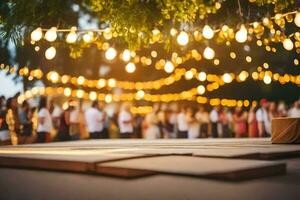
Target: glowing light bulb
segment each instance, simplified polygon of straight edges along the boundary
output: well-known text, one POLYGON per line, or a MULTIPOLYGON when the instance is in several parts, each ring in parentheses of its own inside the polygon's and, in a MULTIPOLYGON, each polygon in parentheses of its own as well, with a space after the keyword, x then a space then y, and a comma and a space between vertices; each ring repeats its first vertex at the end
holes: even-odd
POLYGON ((128 49, 125 49, 122 54, 122 57, 123 61, 128 62, 129 61, 131 57, 130 52, 128 49))
POLYGON ((137 91, 136 95, 138 96, 136 97, 140 99, 144 97, 145 93, 143 90, 138 90, 140 91, 137 91))
POLYGON ((291 51, 293 49, 294 45, 291 39, 287 38, 283 41, 283 46, 286 50, 291 51))
POLYGON ((212 48, 208 47, 206 47, 203 53, 204 58, 208 59, 209 60, 213 59, 215 56, 215 52, 212 48))
POLYGON ((202 34, 204 38, 208 39, 212 39, 214 35, 214 32, 209 25, 205 25, 202 31, 202 34))
POLYGON ((83 38, 84 42, 88 43, 92 41, 93 37, 93 32, 89 32, 85 34, 84 33, 83 38))
POLYGON ((43 35, 42 30, 40 27, 36 29, 31 33, 31 40, 34 41, 39 41, 42 37, 43 35))
POLYGON ((134 63, 131 62, 127 64, 125 68, 128 73, 133 73, 136 69, 136 67, 134 63))
POLYGON ((185 73, 185 78, 188 80, 192 79, 194 75, 192 71, 190 70, 185 73))
POLYGON ((72 90, 69 88, 65 88, 64 91, 64 95, 68 97, 71 96, 72 90))
POLYGON ((198 76, 198 79, 201 81, 205 81, 207 76, 205 72, 200 72, 198 76))
POLYGON ((117 52, 114 48, 110 47, 110 49, 109 47, 105 53, 105 56, 107 60, 112 60, 116 57, 117 53, 117 52))
POLYGON ((246 80, 248 76, 248 72, 244 71, 242 71, 239 75, 240 82, 241 81, 245 81, 246 80))
POLYGON ((187 45, 189 41, 189 37, 187 33, 185 31, 181 31, 177 37, 177 43, 182 46, 183 46, 187 45))
POLYGON ((112 78, 111 77, 108 81, 108 86, 112 88, 116 86, 116 80, 112 78))
POLYGON ((237 33, 236 31, 235 37, 236 41, 240 43, 243 43, 247 41, 247 30, 245 26, 246 25, 241 25, 241 27, 239 31, 237 33))
POLYGON ((97 98, 97 93, 95 91, 91 91, 89 94, 89 98, 91 101, 95 101, 97 98))
POLYGON ((57 28, 55 27, 53 27, 48 30, 47 31, 45 35, 45 39, 50 42, 52 42, 56 40, 57 36, 57 28))
POLYGON ((48 79, 52 82, 54 83, 58 82, 59 76, 60 75, 56 72, 54 71, 52 71, 48 73, 48 79))
POLYGON ((107 94, 105 97, 105 102, 108 103, 112 102, 112 95, 111 94, 107 94))
POLYGON ((232 82, 232 78, 230 74, 226 73, 225 73, 222 78, 224 79, 222 80, 226 83, 228 83, 232 82))
POLYGON ((67 36, 66 38, 66 42, 69 43, 75 43, 77 39, 77 35, 75 31, 71 31, 67 36))
POLYGON ((106 83, 105 79, 99 79, 97 83, 97 85, 100 89, 101 88, 105 87, 106 83))
POLYGON ((300 12, 297 12, 294 19, 294 22, 297 27, 300 27, 300 12))
POLYGON ((84 91, 80 89, 81 90, 77 90, 76 95, 78 98, 83 98, 85 93, 84 91))
POLYGON ((45 51, 45 55, 46 59, 50 60, 53 59, 56 55, 56 51, 55 47, 50 47, 45 51))
POLYGON ((270 84, 272 82, 272 78, 268 75, 265 75, 263 79, 264 83, 266 84, 270 84))
POLYGON ((199 94, 201 95, 205 93, 205 87, 203 85, 199 85, 197 88, 198 95, 199 94))
POLYGON ((173 36, 175 36, 176 35, 178 31, 174 28, 171 28, 170 30, 170 34, 173 36))
POLYGON ((168 61, 167 61, 164 67, 164 70, 168 73, 170 73, 174 71, 174 66, 172 62, 168 61))

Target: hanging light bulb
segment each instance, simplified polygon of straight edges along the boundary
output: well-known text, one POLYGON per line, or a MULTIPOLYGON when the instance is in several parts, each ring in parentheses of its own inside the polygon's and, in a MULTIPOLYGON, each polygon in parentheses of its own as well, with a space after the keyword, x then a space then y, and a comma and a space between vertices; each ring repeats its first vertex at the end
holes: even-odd
POLYGON ((236 41, 240 43, 242 43, 246 42, 247 38, 247 30, 245 26, 246 25, 241 25, 241 27, 239 31, 237 33, 236 31, 235 37, 236 41))
POLYGON ((72 92, 72 90, 71 89, 67 87, 67 88, 64 89, 64 95, 67 97, 71 96, 72 92))
POLYGON ((89 98, 91 101, 95 101, 97 98, 97 93, 95 91, 91 91, 89 94, 89 98))
POLYGON ((39 28, 36 28, 31 34, 31 40, 34 41, 39 41, 42 37, 43 35, 42 30, 39 26, 39 28))
POLYGON ((128 62, 129 61, 131 57, 130 52, 128 49, 125 49, 122 54, 122 57, 123 61, 128 62))
POLYGON ((286 50, 291 51, 293 49, 294 45, 291 39, 287 38, 283 41, 283 46, 286 50))
POLYGON ((136 94, 136 95, 138 99, 142 99, 144 97, 145 93, 143 90, 138 90, 136 94))
POLYGON ((168 61, 167 61, 164 67, 164 70, 168 73, 170 73, 174 71, 174 66, 172 62, 168 61))
POLYGON ((45 35, 45 39, 50 42, 52 42, 56 40, 57 36, 57 28, 55 27, 53 27, 48 30, 47 31, 45 35))
POLYGON ((294 22, 297 27, 300 27, 300 12, 297 12, 294 19, 294 22))
POLYGON ((232 76, 230 74, 226 73, 225 73, 222 78, 224 79, 222 80, 226 83, 228 83, 232 82, 232 76))
POLYGON ((50 60, 54 58, 56 54, 56 50, 55 47, 50 47, 45 51, 45 55, 46 59, 50 60))
POLYGON ((201 95, 205 93, 205 87, 203 85, 199 85, 197 88, 198 95, 199 94, 201 95))
POLYGON ((134 63, 131 62, 129 63, 125 66, 126 71, 129 73, 133 73, 136 69, 136 67, 134 63))
POLYGON ((54 83, 58 82, 59 78, 59 74, 57 72, 53 71, 52 71, 50 72, 49 72, 47 76, 48 80, 49 80, 54 83))
POLYGON ((185 75, 186 80, 191 80, 193 77, 194 76, 193 71, 190 70, 186 72, 185 75))
POLYGON ((71 32, 67 35, 66 40, 67 43, 75 43, 77 39, 77 35, 75 31, 76 31, 76 27, 73 28, 72 26, 71 32))
POLYGON ((205 81, 207 76, 205 72, 200 72, 198 76, 198 79, 201 81, 205 81))
POLYGON ((183 46, 187 45, 189 41, 189 37, 187 33, 185 31, 181 31, 177 37, 177 43, 182 46, 183 46))
POLYGON ((174 28, 171 28, 170 31, 171 36, 175 36, 176 35, 178 31, 174 28))
POLYGON ((85 34, 84 33, 83 38, 84 42, 88 43, 92 41, 93 37, 93 32, 89 32, 85 34))
POLYGON ((214 32, 209 25, 205 25, 202 31, 202 34, 204 38, 208 39, 212 39, 214 36, 214 32))
POLYGON ((272 82, 272 78, 268 75, 265 75, 263 79, 264 83, 266 84, 270 84, 272 82))
POLYGON ((204 58, 208 59, 209 60, 213 59, 215 56, 215 52, 212 48, 208 47, 206 47, 203 53, 204 58))
POLYGON ((112 60, 116 57, 117 53, 117 52, 114 48, 110 47, 110 49, 109 47, 105 53, 105 56, 107 60, 112 60))

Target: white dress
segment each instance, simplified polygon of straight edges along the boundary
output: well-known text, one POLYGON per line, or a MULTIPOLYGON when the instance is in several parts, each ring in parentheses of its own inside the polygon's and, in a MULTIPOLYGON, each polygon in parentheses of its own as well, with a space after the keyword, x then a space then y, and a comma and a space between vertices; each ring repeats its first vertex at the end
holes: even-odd
POLYGON ((147 115, 145 119, 148 126, 145 132, 145 139, 156 139, 160 137, 160 132, 158 126, 156 125, 158 121, 157 117, 156 117, 155 113, 151 113, 147 115))

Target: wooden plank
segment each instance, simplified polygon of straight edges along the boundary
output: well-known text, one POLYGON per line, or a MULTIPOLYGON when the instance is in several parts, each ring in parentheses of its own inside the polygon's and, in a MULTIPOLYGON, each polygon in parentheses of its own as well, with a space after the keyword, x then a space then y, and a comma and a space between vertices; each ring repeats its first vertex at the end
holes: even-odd
POLYGON ((112 162, 108 162, 100 164, 97 164, 97 171, 101 171, 103 168, 108 172, 110 168, 112 174, 119 170, 127 170, 132 169, 150 171, 166 174, 181 175, 199 177, 235 181, 244 180, 274 175, 286 174, 286 164, 284 163, 265 161, 230 159, 210 158, 206 158, 187 156, 161 156, 159 157, 155 157, 134 159, 112 162))

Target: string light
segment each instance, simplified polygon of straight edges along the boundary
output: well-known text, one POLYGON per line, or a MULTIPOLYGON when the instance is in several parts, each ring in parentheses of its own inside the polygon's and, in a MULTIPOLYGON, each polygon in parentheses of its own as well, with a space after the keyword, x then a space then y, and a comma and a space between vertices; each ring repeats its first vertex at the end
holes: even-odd
POLYGON ((205 81, 207 76, 205 72, 200 72, 198 75, 198 79, 201 81, 205 81))
POLYGON ((232 82, 232 77, 229 73, 225 73, 223 76, 223 80, 225 83, 229 83, 232 82))
POLYGON ((83 35, 83 41, 87 43, 90 43, 92 40, 93 38, 93 34, 94 36, 93 32, 90 31, 88 32, 87 33, 83 35))
POLYGON ((45 38, 47 41, 52 42, 56 40, 57 36, 57 28, 55 27, 54 27, 50 28, 50 29, 46 31, 45 38))
POLYGON ((283 46, 286 50, 291 51, 293 49, 294 45, 292 41, 290 40, 292 39, 287 38, 286 39, 285 38, 283 42, 283 46))
POLYGON ((199 85, 197 88, 197 91, 199 95, 203 95, 205 92, 205 87, 203 85, 199 85))
POLYGON ((214 36, 214 32, 209 25, 205 25, 202 31, 202 34, 204 38, 208 39, 212 39, 214 36))
POLYGON ((40 28, 36 28, 31 34, 31 40, 34 41, 38 41, 42 38, 43 34, 42 32, 42 28, 38 27, 40 28))
POLYGON ((208 59, 209 60, 213 59, 215 56, 215 52, 212 48, 208 47, 207 46, 204 50, 203 54, 204 58, 208 59))
POLYGON ((297 12, 294 19, 294 22, 297 27, 300 27, 300 12, 297 12))
POLYGON ((127 64, 125 68, 128 73, 133 73, 136 69, 136 67, 134 63, 131 62, 127 64))
POLYGON ((50 47, 45 51, 45 55, 46 59, 50 60, 53 59, 56 55, 56 51, 55 47, 50 47))
POLYGON ((177 42, 179 45, 184 46, 188 44, 189 40, 189 36, 185 31, 181 31, 177 37, 177 42))
POLYGON ((128 49, 125 49, 122 54, 122 57, 123 61, 128 62, 129 61, 131 57, 130 52, 128 49))
POLYGON ((77 35, 75 31, 76 31, 76 27, 74 27, 70 30, 72 31, 67 35, 66 40, 67 43, 75 43, 77 39, 77 35))
POLYGON ((174 70, 174 66, 172 62, 168 61, 167 61, 165 65, 164 70, 168 73, 172 73, 174 70))
POLYGON ((265 84, 269 84, 273 81, 272 80, 271 76, 270 76, 266 74, 263 79, 263 80, 265 84))
POLYGON ((239 31, 236 32, 235 37, 236 41, 240 43, 242 43, 246 42, 247 38, 247 30, 244 24, 242 24, 239 30, 239 31))
POLYGON ((112 47, 110 47, 110 49, 109 47, 105 53, 105 58, 108 60, 112 60, 116 57, 117 53, 117 51, 112 47))

